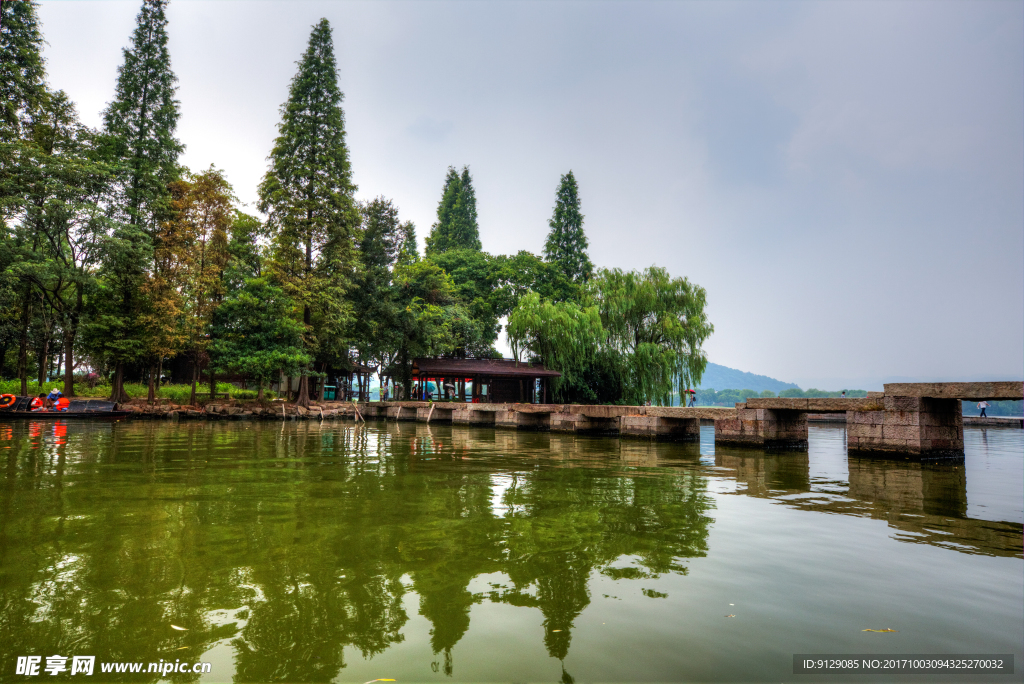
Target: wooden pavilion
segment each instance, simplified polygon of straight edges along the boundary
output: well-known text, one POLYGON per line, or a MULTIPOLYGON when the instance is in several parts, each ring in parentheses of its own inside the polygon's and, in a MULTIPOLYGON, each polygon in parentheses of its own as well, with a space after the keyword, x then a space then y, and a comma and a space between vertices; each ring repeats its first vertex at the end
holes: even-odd
POLYGON ((412 364, 413 391, 411 399, 452 400, 479 403, 547 403, 550 392, 549 385, 552 378, 562 377, 560 372, 548 369, 540 364, 532 364, 511 359, 477 359, 415 358, 412 364))

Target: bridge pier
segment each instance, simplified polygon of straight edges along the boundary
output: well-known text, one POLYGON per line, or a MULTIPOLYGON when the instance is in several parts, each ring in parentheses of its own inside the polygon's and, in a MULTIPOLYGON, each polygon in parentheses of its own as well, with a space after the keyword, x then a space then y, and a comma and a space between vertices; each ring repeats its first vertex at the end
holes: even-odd
POLYGON ((551 413, 529 412, 525 412, 509 410, 510 411, 498 411, 494 413, 494 423, 495 427, 518 429, 525 429, 544 430, 549 429, 551 413))
POLYGON ((806 449, 808 445, 807 411, 805 407, 791 409, 747 408, 745 404, 737 404, 737 415, 735 419, 716 420, 715 425, 715 442, 766 448, 806 449))
POLYGON ((445 407, 435 404, 432 406, 420 406, 415 409, 415 414, 416 420, 420 422, 441 423, 449 424, 453 422, 453 416, 454 410, 451 404, 445 407))
MULTIPOLYGON (((452 418, 453 424, 471 425, 494 426, 496 411, 485 411, 474 408, 462 408, 453 410, 452 418)), ((466 407, 473 406, 473 405, 467 403, 466 407)))
POLYGON ((892 396, 886 395, 883 400, 883 410, 852 410, 847 412, 847 446, 849 452, 870 452, 926 458, 964 458, 963 420, 960 400, 905 396, 892 396))
POLYGON ((624 437, 631 437, 683 441, 700 441, 700 420, 696 418, 675 418, 639 415, 624 415, 619 417, 619 434, 624 437))

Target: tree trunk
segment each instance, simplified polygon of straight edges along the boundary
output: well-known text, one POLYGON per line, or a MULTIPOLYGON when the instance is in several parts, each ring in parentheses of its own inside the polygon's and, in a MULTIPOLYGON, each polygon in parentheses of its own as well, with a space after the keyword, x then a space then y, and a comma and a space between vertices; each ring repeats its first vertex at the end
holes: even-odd
POLYGON ((73 355, 74 343, 77 337, 77 330, 84 305, 81 285, 76 288, 76 303, 74 308, 71 313, 68 329, 65 339, 65 385, 64 394, 68 397, 72 397, 76 396, 74 389, 74 370, 73 355))
POLYGON ((307 374, 300 376, 298 391, 295 400, 295 405, 300 406, 307 409, 310 405, 308 378, 307 374))
POLYGON ((264 401, 264 387, 262 382, 260 382, 258 388, 256 400, 261 403, 264 401))
POLYGON ((31 314, 31 306, 29 298, 29 287, 26 286, 23 302, 21 328, 19 344, 18 374, 21 381, 21 396, 28 396, 27 364, 28 362, 28 331, 31 314))
POLYGON ((156 387, 156 391, 159 392, 161 386, 162 372, 163 356, 161 355, 159 359, 157 368, 156 387))
POLYGON ((123 362, 118 361, 116 367, 110 399, 110 401, 117 403, 122 403, 126 402, 130 399, 124 389, 124 367, 123 362))
POLYGON ((156 365, 151 363, 149 368, 148 391, 148 395, 147 399, 149 404, 152 405, 155 403, 156 394, 155 387, 155 383, 156 365))
POLYGON ((64 357, 65 361, 64 376, 64 393, 66 397, 75 397, 73 371, 74 373, 73 358, 73 350, 75 334, 74 329, 71 327, 65 335, 65 342, 64 357))
POLYGON ((319 388, 319 393, 318 397, 320 402, 323 402, 325 398, 325 391, 327 379, 328 379, 326 373, 328 363, 324 362, 321 368, 321 372, 324 374, 320 381, 319 388))
POLYGON ((196 389, 199 373, 199 365, 198 358, 194 357, 193 359, 192 370, 191 386, 189 404, 191 406, 196 406, 196 389))
POLYGON ((209 378, 210 396, 211 400, 215 399, 216 391, 215 371, 214 371, 212 360, 208 364, 209 378))
POLYGON ((47 380, 46 376, 49 364, 48 350, 49 346, 49 340, 44 338, 42 345, 37 352, 37 372, 39 388, 40 393, 44 391, 43 386, 47 380))
POLYGON ((408 350, 403 346, 400 353, 400 370, 403 389, 403 396, 407 398, 411 396, 412 392, 412 379, 410 371, 408 367, 408 350))

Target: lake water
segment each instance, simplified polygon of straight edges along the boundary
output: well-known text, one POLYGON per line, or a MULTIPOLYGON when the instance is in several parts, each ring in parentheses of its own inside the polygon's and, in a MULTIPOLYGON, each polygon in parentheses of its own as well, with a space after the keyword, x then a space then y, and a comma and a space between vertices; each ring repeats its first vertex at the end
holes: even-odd
POLYGON ((1014 653, 1017 675, 833 676, 832 681, 1022 681, 1024 632, 1024 430, 965 429, 966 464, 940 465, 846 457, 844 426, 811 426, 806 452, 768 452, 715 446, 713 427, 703 427, 700 443, 678 444, 408 423, 112 423, 0 423, 0 681, 157 681, 156 674, 49 675, 17 676, 17 656, 94 655, 98 662, 207 661, 209 675, 168 674, 171 681, 564 681, 823 681, 830 677, 792 674, 793 653, 1014 653))

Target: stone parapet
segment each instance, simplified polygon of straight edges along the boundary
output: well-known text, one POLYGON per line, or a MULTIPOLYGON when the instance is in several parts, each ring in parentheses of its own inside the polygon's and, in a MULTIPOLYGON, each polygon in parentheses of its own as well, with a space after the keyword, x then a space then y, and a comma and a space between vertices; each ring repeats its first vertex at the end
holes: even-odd
POLYGON ((1000 381, 996 382, 950 382, 928 383, 888 383, 884 385, 885 398, 894 397, 906 398, 913 397, 935 399, 951 399, 972 401, 989 400, 1017 400, 1024 399, 1024 384, 1020 381, 1000 381))
POLYGON ((777 398, 749 398, 745 403, 745 408, 761 409, 803 411, 831 413, 852 410, 866 410, 875 406, 879 401, 875 398, 777 398))

